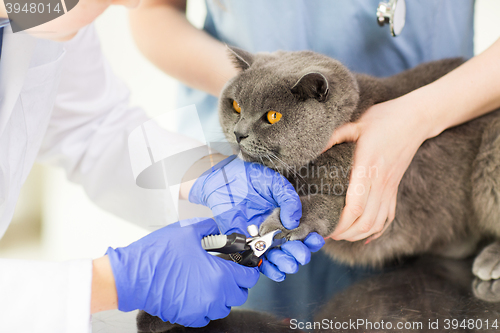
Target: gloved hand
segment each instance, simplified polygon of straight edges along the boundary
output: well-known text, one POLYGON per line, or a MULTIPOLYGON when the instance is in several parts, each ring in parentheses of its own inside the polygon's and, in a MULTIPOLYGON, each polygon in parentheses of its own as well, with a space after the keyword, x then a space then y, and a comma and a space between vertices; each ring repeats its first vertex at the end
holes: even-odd
POLYGON ((201 246, 201 239, 205 236, 219 233, 216 223, 212 219, 196 218, 178 222, 167 226, 152 233, 126 247, 114 249, 109 248, 107 252, 115 279, 118 298, 118 308, 122 311, 143 310, 166 321, 187 326, 198 327, 205 326, 211 320, 223 318, 229 314, 231 306, 241 305, 247 300, 248 289, 256 284, 259 274, 257 269, 242 266, 208 254, 201 246))
POLYGON ((309 263, 311 255, 311 252, 317 252, 325 243, 324 238, 315 232, 309 234, 303 241, 295 240, 286 242, 279 248, 274 248, 265 254, 266 257, 259 268, 262 273, 271 279, 278 282, 283 281, 287 274, 294 274, 298 272, 299 264, 302 265, 309 263))
POLYGON ((234 232, 245 233, 248 237, 247 226, 253 224, 259 227, 268 215, 277 207, 281 207, 280 218, 284 227, 288 229, 292 229, 298 226, 302 211, 301 202, 295 190, 288 180, 278 173, 260 164, 245 162, 233 155, 220 162, 197 179, 189 193, 189 202, 205 205, 211 209, 221 232, 227 234, 234 232))
MULTIPOLYGON (((227 234, 234 232, 243 233, 248 236, 247 227, 252 224, 259 226, 275 208, 280 207, 280 218, 284 228, 291 229, 298 227, 302 212, 300 199, 294 188, 286 178, 273 170, 256 163, 245 162, 235 156, 230 156, 206 172, 197 179, 190 191, 189 198, 190 202, 207 206, 211 209, 221 232, 227 234)), ((299 263, 303 265, 309 262, 311 251, 317 251, 324 243, 323 238, 314 232, 305 239, 309 241, 304 243, 299 241, 289 242, 281 249, 275 249, 269 252, 267 258, 261 266, 261 271, 270 278, 276 281, 282 281, 285 277, 285 273, 297 273, 299 263)))

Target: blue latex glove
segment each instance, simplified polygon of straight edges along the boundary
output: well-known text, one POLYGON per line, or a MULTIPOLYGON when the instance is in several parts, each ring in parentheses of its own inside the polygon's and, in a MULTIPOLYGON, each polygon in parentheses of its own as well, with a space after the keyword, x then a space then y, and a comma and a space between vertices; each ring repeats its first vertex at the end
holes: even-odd
POLYGON ((245 162, 233 155, 220 162, 197 179, 190 191, 189 198, 190 202, 207 206, 211 209, 221 233, 228 234, 234 232, 245 233, 248 237, 247 226, 253 224, 259 227, 268 215, 277 207, 281 207, 280 218, 284 227, 288 229, 292 229, 298 226, 302 211, 300 199, 295 190, 288 180, 278 173, 260 164, 245 162))
MULTIPOLYGON (((275 208, 280 207, 280 218, 284 228, 291 229, 298 227, 302 212, 300 199, 294 188, 285 177, 271 169, 256 163, 245 162, 235 156, 230 156, 199 177, 191 189, 189 196, 189 202, 205 205, 211 209, 221 232, 225 234, 229 234, 234 232, 243 233, 249 236, 247 226, 253 224, 260 226, 265 219, 275 208)), ((307 243, 295 241, 281 249, 275 249, 271 251, 261 266, 261 271, 270 278, 276 281, 282 281, 285 277, 285 273, 296 273, 299 265, 309 263, 311 251, 317 251, 324 243, 323 238, 314 232, 307 243)))
POLYGON ((272 248, 266 255, 267 260, 264 260, 259 268, 262 273, 275 281, 279 282, 284 280, 287 274, 296 274, 299 268, 299 264, 302 265, 309 263, 311 255, 311 252, 317 252, 325 243, 324 238, 315 232, 308 235, 303 242, 298 240, 285 242, 280 248, 272 248))
POLYGON ((122 311, 143 310, 166 321, 187 326, 198 327, 205 326, 211 320, 223 318, 229 314, 231 306, 241 305, 247 300, 248 289, 256 284, 259 274, 257 269, 245 267, 209 254, 201 247, 201 240, 205 235, 219 234, 217 224, 211 219, 196 218, 178 222, 167 226, 152 233, 126 247, 114 249, 110 248, 107 251, 115 279, 118 296, 118 308, 122 311))

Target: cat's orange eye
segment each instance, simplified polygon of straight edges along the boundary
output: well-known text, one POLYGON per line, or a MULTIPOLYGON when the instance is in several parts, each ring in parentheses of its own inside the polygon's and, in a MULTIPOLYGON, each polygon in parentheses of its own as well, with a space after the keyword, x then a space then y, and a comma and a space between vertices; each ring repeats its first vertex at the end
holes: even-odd
POLYGON ((271 125, 277 122, 281 119, 282 115, 281 113, 274 111, 269 111, 267 114, 267 119, 271 125))
POLYGON ((233 108, 237 113, 241 113, 241 108, 238 103, 234 100, 233 101, 233 108))

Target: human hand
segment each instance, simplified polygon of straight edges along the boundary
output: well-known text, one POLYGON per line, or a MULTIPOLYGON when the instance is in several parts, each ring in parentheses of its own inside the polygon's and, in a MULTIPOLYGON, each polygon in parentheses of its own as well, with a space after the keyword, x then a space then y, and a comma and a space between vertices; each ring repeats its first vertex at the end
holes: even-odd
MULTIPOLYGON (((253 224, 259 227, 266 218, 275 208, 280 207, 280 220, 285 228, 292 229, 298 227, 301 214, 301 203, 298 195, 288 180, 278 173, 260 164, 245 162, 235 156, 231 156, 218 164, 198 178, 190 191, 189 198, 191 202, 208 206, 212 211, 221 232, 227 234, 234 232, 243 233, 248 236, 247 227, 253 224)), ((297 272, 299 265, 304 265, 309 262, 311 253, 320 249, 324 243, 324 239, 316 233, 311 233, 304 242, 300 241, 287 242, 279 249, 274 249, 269 252, 260 267, 261 272, 273 280, 278 281, 284 280, 286 273, 292 274, 297 272)))
POLYGON ((265 219, 275 208, 280 207, 280 218, 284 227, 288 229, 292 229, 298 227, 301 214, 301 203, 298 195, 293 187, 286 178, 273 170, 256 163, 245 162, 233 155, 220 162, 197 179, 189 192, 189 202, 205 205, 211 209, 221 233, 228 234, 234 232, 243 233, 248 236, 247 227, 252 224, 259 227, 265 219))
POLYGON ((337 227, 330 237, 336 240, 356 241, 370 237, 367 242, 380 237, 394 219, 399 184, 420 145, 429 137, 430 127, 425 115, 415 104, 410 102, 404 97, 371 106, 356 122, 346 124, 335 130, 329 144, 325 150, 336 144, 349 141, 355 141, 356 145, 348 190, 346 196, 346 204, 343 210, 337 227))
POLYGON ((219 233, 216 223, 211 219, 194 218, 169 225, 150 234, 124 248, 108 249, 107 253, 114 275, 118 297, 118 309, 122 311, 143 310, 166 321, 186 326, 199 327, 207 325, 209 321, 225 317, 229 314, 231 306, 241 305, 247 300, 248 289, 255 285, 259 277, 258 269, 242 266, 209 254, 201 247, 201 239, 205 236, 219 233))
POLYGON ((298 272, 299 266, 309 263, 311 256, 311 252, 318 252, 325 243, 324 238, 315 232, 308 235, 303 241, 297 240, 285 242, 280 248, 272 248, 267 254, 259 268, 262 273, 271 279, 277 282, 281 282, 286 278, 286 274, 294 274, 298 272))

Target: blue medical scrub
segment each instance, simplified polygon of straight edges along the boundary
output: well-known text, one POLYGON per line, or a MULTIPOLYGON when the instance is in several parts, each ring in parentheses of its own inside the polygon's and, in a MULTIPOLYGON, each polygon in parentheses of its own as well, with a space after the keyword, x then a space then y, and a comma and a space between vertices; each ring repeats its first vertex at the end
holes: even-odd
MULTIPOLYGON (((401 34, 395 38, 390 35, 388 26, 379 27, 376 21, 376 9, 380 0, 228 0, 207 0, 207 15, 204 30, 218 40, 254 52, 284 50, 312 50, 336 58, 353 71, 379 76, 388 76, 425 62, 448 57, 462 57, 469 58, 473 56, 473 30, 474 0, 406 0, 407 11, 406 24, 401 34)), ((263 277, 251 292, 246 306, 257 310, 270 311, 290 317, 304 318, 309 316, 311 303, 319 303, 347 285, 359 276, 360 271, 333 264, 324 254, 313 255, 312 262, 301 268, 298 274, 288 276, 285 282, 277 284, 263 277)), ((217 118, 217 99, 203 92, 181 86, 178 106, 196 104, 208 141, 224 140, 217 118)), ((195 137, 200 134, 189 131, 190 121, 186 119, 179 122, 179 132, 190 133, 195 137)))

